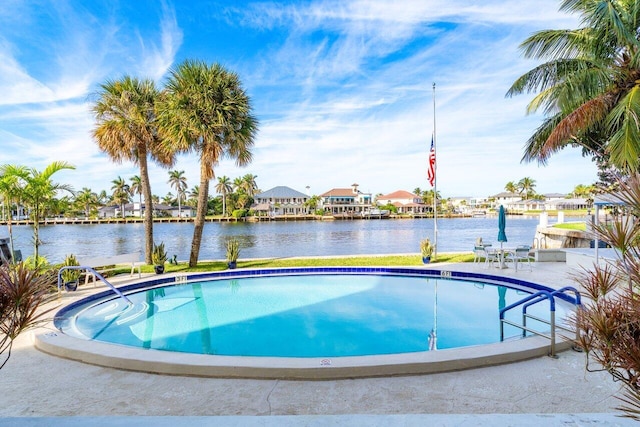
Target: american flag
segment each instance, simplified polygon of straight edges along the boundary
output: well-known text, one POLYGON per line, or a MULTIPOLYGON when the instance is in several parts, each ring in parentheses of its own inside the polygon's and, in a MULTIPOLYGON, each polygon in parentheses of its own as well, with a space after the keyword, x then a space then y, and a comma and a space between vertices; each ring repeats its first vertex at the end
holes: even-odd
POLYGON ((434 145, 434 140, 432 135, 431 147, 430 148, 428 166, 427 175, 429 182, 432 187, 435 187, 435 175, 436 157, 434 145))

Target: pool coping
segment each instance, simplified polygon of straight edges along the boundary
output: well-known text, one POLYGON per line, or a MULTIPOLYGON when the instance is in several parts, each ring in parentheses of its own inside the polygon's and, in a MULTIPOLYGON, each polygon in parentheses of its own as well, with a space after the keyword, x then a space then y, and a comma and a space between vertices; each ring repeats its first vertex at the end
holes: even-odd
MULTIPOLYGON (((130 347, 75 338, 57 330, 34 335, 35 348, 49 354, 90 364, 120 369, 170 375, 234 378, 324 380, 403 375, 413 375, 462 370, 515 362, 547 355, 550 347, 549 339, 541 337, 532 337, 491 344, 434 351, 383 355, 324 358, 306 358, 223 356, 170 352, 130 347)), ((504 284, 538 290, 549 290, 545 285, 513 278, 477 273, 418 267, 314 267, 309 268, 260 269, 252 270, 229 270, 221 272, 178 275, 143 281, 117 288, 124 293, 147 287, 207 279, 285 274, 341 274, 345 273, 407 275, 475 280, 493 284, 504 284)), ((113 291, 102 291, 67 305, 58 312, 56 319, 81 304, 109 296, 113 291)), ((562 340, 556 343, 556 352, 571 348, 571 342, 562 340)))

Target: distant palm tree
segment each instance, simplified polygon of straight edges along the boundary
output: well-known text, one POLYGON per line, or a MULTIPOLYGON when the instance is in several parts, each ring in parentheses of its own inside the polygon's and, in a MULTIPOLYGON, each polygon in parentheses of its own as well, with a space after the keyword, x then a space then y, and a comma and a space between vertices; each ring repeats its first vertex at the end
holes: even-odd
POLYGON ((100 149, 118 164, 125 159, 139 165, 142 191, 146 207, 144 216, 145 232, 145 263, 152 264, 151 255, 153 245, 153 222, 152 195, 148 172, 148 157, 161 166, 171 166, 175 160, 174 153, 167 149, 159 137, 155 121, 156 116, 155 107, 159 94, 154 82, 149 79, 142 80, 125 75, 121 80, 108 81, 102 85, 93 109, 96 119, 96 126, 93 131, 93 136, 100 149))
POLYGON ((75 203, 82 207, 86 218, 88 218, 90 214, 92 208, 98 205, 98 197, 90 188, 84 187, 81 191, 77 192, 75 196, 75 203))
POLYGON ((225 176, 221 176, 223 177, 218 177, 218 182, 215 188, 215 190, 217 193, 222 195, 223 209, 222 215, 226 217, 226 199, 227 195, 233 191, 233 188, 229 177, 225 176))
POLYGON ((257 193, 258 187, 256 181, 257 175, 247 174, 242 177, 243 182, 242 187, 243 191, 251 198, 257 193))
POLYGON ((518 189, 517 184, 512 181, 509 181, 505 186, 505 191, 510 193, 514 193, 518 192, 518 189))
POLYGON ((188 203, 190 206, 194 207, 197 205, 197 201, 199 192, 199 187, 200 186, 196 185, 195 186, 190 189, 192 190, 189 190, 189 194, 188 203))
POLYGON ((170 186, 176 190, 177 194, 178 208, 178 216, 181 217, 181 199, 187 187, 187 180, 184 175, 184 171, 172 170, 174 171, 169 171, 169 182, 170 186))
POLYGON ((97 197, 98 199, 98 203, 102 205, 106 205, 109 201, 109 197, 106 192, 106 190, 102 190, 98 195, 97 197))
POLYGON ((517 188, 519 189, 520 194, 524 194, 525 200, 529 198, 530 196, 534 194, 534 189, 536 185, 536 181, 531 178, 527 177, 525 177, 520 180, 517 184, 517 188))
MULTIPOLYGON (((131 183, 130 187, 130 191, 132 196, 136 194, 139 196, 139 201, 140 217, 144 216, 143 215, 142 194, 143 190, 142 181, 139 175, 135 175, 130 178, 131 183)), ((152 209, 152 207, 144 207, 147 208, 152 209)))
POLYGON ((121 207, 121 217, 124 218, 125 216, 125 209, 124 205, 130 201, 130 188, 124 179, 119 176, 112 181, 112 200, 121 207))
POLYGON ((162 203, 170 206, 172 205, 175 199, 173 194, 170 192, 168 192, 162 199, 162 203))

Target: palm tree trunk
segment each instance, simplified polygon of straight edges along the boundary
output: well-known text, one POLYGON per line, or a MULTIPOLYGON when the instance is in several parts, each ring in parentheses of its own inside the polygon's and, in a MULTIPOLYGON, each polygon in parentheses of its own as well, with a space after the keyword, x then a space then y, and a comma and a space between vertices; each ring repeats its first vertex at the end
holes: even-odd
POLYGON ((139 162, 142 188, 145 204, 144 218, 145 234, 145 264, 152 264, 153 232, 153 204, 150 184, 148 176, 147 154, 145 149, 139 149, 139 162))
POLYGON ((196 267, 197 265, 199 253, 207 209, 208 194, 209 186, 209 181, 206 177, 205 166, 201 164, 201 175, 200 188, 198 196, 197 210, 194 222, 194 230, 189 265, 191 267, 196 267))

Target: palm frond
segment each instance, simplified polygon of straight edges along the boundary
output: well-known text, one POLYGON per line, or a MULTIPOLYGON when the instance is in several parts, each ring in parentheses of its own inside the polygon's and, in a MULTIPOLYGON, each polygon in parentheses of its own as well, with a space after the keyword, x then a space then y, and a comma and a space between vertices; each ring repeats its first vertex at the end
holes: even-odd
POLYGON ((623 169, 631 171, 637 170, 640 163, 640 86, 635 85, 615 107, 607 119, 610 128, 615 130, 609 142, 609 151, 613 162, 623 169))

